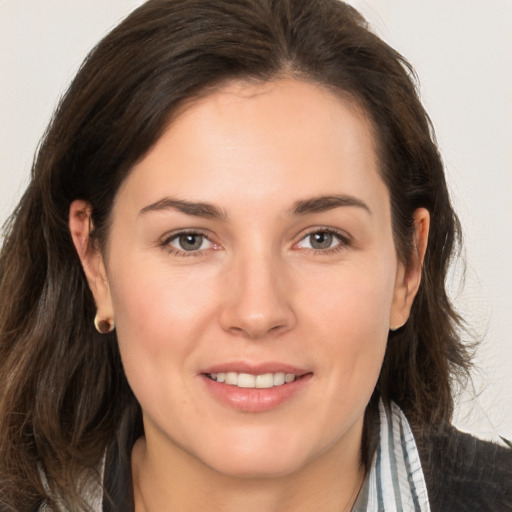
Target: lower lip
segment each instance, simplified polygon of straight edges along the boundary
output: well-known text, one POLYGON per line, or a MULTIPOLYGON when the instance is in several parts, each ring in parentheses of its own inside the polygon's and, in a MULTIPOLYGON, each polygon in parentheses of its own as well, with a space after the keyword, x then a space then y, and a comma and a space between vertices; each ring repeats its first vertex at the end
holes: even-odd
POLYGON ((209 378, 205 375, 201 376, 209 391, 219 400, 223 403, 243 412, 264 412, 278 407, 289 401, 307 386, 312 376, 311 372, 299 378, 293 382, 270 388, 242 388, 224 383, 220 383, 209 378))

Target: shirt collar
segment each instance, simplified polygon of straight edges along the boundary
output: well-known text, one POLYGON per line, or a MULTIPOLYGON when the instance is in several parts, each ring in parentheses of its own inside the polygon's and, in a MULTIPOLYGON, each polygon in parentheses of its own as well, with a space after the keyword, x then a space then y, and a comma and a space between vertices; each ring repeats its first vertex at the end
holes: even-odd
POLYGON ((413 510, 419 512, 430 512, 427 489, 417 447, 410 426, 405 416, 398 406, 392 402, 389 408, 385 407, 381 399, 379 405, 379 418, 380 428, 378 445, 373 457, 372 464, 351 512, 376 512, 386 510, 413 510))

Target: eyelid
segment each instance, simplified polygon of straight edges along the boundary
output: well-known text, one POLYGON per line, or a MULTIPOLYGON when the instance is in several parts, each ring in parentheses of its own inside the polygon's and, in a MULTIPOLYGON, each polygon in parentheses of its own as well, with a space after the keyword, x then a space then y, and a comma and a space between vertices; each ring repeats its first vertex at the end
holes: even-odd
MULTIPOLYGON (((158 245, 174 255, 187 256, 199 256, 210 250, 218 250, 220 245, 212 240, 212 235, 206 230, 199 228, 183 228, 165 234, 160 240, 158 245), (203 237, 212 245, 205 249, 199 249, 191 251, 186 251, 170 245, 171 242, 182 236, 189 234, 198 235, 203 237)), ((346 232, 336 228, 324 226, 314 226, 302 232, 297 242, 293 243, 293 248, 309 250, 319 254, 324 254, 344 249, 352 244, 352 237, 346 232), (305 248, 298 247, 298 245, 308 237, 316 233, 327 233, 332 235, 340 242, 334 246, 325 249, 305 248)))
POLYGON ((171 240, 183 235, 191 234, 200 235, 210 240, 210 236, 205 230, 198 228, 181 228, 183 229, 178 229, 168 232, 161 237, 160 242, 163 243, 167 243, 171 240))
POLYGON ((212 236, 208 234, 206 230, 198 228, 183 228, 165 234, 160 240, 158 245, 176 256, 199 256, 212 249, 218 249, 220 245, 211 240, 212 236), (186 251, 170 245, 172 241, 178 239, 179 237, 187 234, 198 235, 210 242, 211 247, 204 249, 199 249, 191 251, 186 251))
POLYGON ((294 243, 294 248, 308 237, 316 233, 327 233, 332 235, 339 240, 339 244, 329 248, 325 249, 304 248, 304 249, 313 251, 317 253, 326 253, 348 247, 352 244, 352 238, 349 234, 344 231, 340 230, 336 228, 324 226, 317 226, 312 228, 308 228, 306 231, 301 234, 299 240, 294 243))

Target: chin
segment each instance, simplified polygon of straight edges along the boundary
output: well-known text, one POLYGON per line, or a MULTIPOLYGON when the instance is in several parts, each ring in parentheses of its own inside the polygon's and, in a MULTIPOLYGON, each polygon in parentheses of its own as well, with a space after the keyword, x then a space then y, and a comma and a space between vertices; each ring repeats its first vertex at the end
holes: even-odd
POLYGON ((271 479, 285 477, 293 474, 300 470, 304 465, 306 461, 299 461, 295 460, 291 461, 278 460, 273 457, 269 457, 269 460, 262 460, 261 456, 255 460, 254 458, 238 456, 238 460, 234 461, 220 461, 217 463, 212 463, 209 467, 218 473, 233 478, 250 479, 254 480, 261 479, 271 479))
POLYGON ((264 442, 260 439, 259 444, 253 436, 248 443, 221 443, 216 444, 220 450, 210 448, 203 456, 196 454, 197 458, 210 468, 220 474, 235 478, 260 479, 286 477, 298 471, 308 463, 307 454, 310 450, 302 443, 298 445, 294 443, 272 442, 268 440, 264 442))

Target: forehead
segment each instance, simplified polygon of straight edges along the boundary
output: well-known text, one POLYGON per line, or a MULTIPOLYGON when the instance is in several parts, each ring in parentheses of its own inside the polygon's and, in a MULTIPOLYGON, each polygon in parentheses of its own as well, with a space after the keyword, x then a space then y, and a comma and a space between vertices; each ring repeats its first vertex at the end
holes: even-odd
POLYGON ((176 115, 162 136, 135 168, 123 186, 137 196, 135 202, 154 202, 165 192, 174 196, 224 203, 244 195, 246 200, 273 197, 277 200, 286 202, 286 195, 295 194, 296 198, 332 193, 335 186, 340 188, 335 192, 367 195, 387 193, 378 172, 378 164, 371 122, 355 102, 336 95, 328 89, 312 83, 288 79, 260 84, 241 82, 230 83, 189 104, 176 115))

